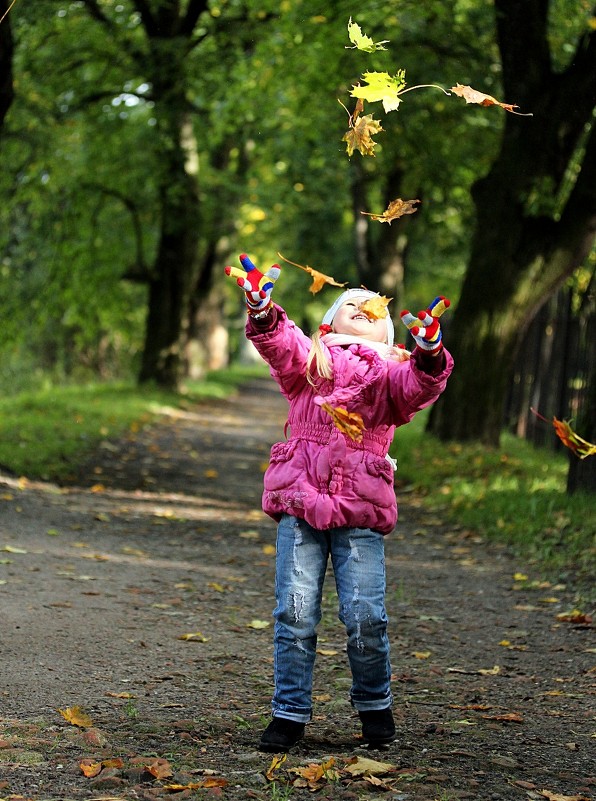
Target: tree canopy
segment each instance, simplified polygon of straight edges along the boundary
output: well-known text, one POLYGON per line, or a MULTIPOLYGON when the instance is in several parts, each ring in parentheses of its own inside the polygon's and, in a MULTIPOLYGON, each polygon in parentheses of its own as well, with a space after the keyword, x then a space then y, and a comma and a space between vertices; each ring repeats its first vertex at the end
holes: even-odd
MULTIPOLYGON (((200 310, 241 322, 241 301, 222 278, 223 266, 245 250, 266 266, 281 255, 356 285, 363 284, 393 297, 396 317, 402 307, 422 308, 438 293, 452 297, 454 310, 446 324, 458 365, 446 401, 438 406, 431 426, 442 437, 498 442, 504 393, 520 338, 538 308, 577 267, 594 270, 594 140, 596 11, 587 4, 561 0, 478 0, 361 2, 356 8, 340 0, 329 15, 314 1, 204 0, 39 0, 33 4, 16 2, 0 27, 3 85, 0 89, 1 226, 0 303, 4 324, 2 376, 14 386, 23 385, 37 369, 60 375, 128 375, 175 389, 186 372, 188 340, 202 335, 200 310), (433 85, 400 95, 400 107, 392 111, 367 98, 363 112, 380 121, 373 156, 347 152, 343 138, 355 114, 354 86, 364 86, 366 73, 398 74, 403 69, 406 88, 433 85), (396 197, 420 200, 416 211, 386 225, 361 212, 381 212, 396 197), (506 106, 469 104, 450 90, 459 83, 504 102, 506 106), (349 19, 382 46, 362 51, 349 42, 349 19), (517 116, 507 103, 532 116, 517 116)), ((313 326, 329 302, 329 289, 311 296, 308 276, 287 264, 275 293, 300 323, 313 326)))

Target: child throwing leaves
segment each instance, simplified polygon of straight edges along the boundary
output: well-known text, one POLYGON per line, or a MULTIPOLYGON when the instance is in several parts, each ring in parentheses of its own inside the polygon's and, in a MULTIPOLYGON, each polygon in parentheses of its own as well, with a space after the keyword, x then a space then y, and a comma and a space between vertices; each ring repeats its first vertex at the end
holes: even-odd
POLYGON ((285 753, 301 739, 312 714, 312 686, 323 585, 329 558, 332 562, 339 603, 339 617, 346 629, 348 658, 352 676, 350 699, 361 720, 363 740, 371 747, 381 747, 395 740, 385 594, 384 537, 392 531, 397 519, 392 460, 387 456, 395 428, 410 421, 416 412, 433 403, 444 389, 454 361, 443 346, 438 318, 449 302, 440 297, 417 318, 405 311, 401 315, 417 343, 412 354, 393 345, 393 324, 379 295, 363 289, 345 290, 325 314, 320 328, 310 339, 287 316, 283 309, 271 301, 271 292, 281 270, 277 265, 262 274, 245 254, 240 256, 242 270, 231 266, 225 269, 245 291, 248 314, 246 333, 266 362, 290 406, 285 441, 274 444, 264 480, 263 510, 278 522, 275 590, 274 669, 275 688, 272 703, 272 719, 261 737, 260 750, 285 753))

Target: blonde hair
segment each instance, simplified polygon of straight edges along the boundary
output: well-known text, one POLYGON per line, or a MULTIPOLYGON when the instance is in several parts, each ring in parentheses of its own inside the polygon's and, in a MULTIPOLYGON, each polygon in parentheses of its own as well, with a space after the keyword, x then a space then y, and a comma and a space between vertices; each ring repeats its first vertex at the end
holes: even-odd
POLYGON ((332 366, 323 348, 321 341, 322 334, 319 329, 311 336, 311 347, 307 358, 306 369, 306 377, 309 384, 314 387, 316 386, 316 377, 323 378, 329 380, 333 377, 332 366), (312 370, 313 362, 316 369, 316 375, 314 375, 312 370))

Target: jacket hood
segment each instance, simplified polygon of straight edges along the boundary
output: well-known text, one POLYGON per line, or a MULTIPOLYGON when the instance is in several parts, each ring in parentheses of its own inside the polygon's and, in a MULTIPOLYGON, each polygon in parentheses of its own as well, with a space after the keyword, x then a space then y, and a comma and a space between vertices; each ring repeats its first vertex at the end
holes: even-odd
MULTIPOLYGON (((331 325, 336 314, 340 307, 347 301, 359 297, 367 299, 375 297, 379 297, 379 294, 365 289, 348 289, 338 297, 332 305, 327 311, 323 317, 322 324, 327 325, 331 325)), ((392 346, 394 341, 394 327, 393 322, 389 314, 385 318, 387 329, 387 345, 392 346)))

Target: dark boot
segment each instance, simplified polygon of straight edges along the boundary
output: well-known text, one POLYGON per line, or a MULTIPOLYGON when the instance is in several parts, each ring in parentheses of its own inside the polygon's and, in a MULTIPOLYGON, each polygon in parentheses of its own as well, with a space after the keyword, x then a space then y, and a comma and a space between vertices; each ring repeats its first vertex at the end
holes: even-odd
POLYGON ((303 737, 305 724, 279 717, 274 717, 271 721, 262 735, 259 747, 261 751, 279 753, 285 753, 303 737))
POLYGON ((387 745, 396 739, 396 730, 391 709, 387 708, 382 710, 360 711, 358 712, 362 725, 362 735, 363 739, 370 747, 374 748, 387 745))

